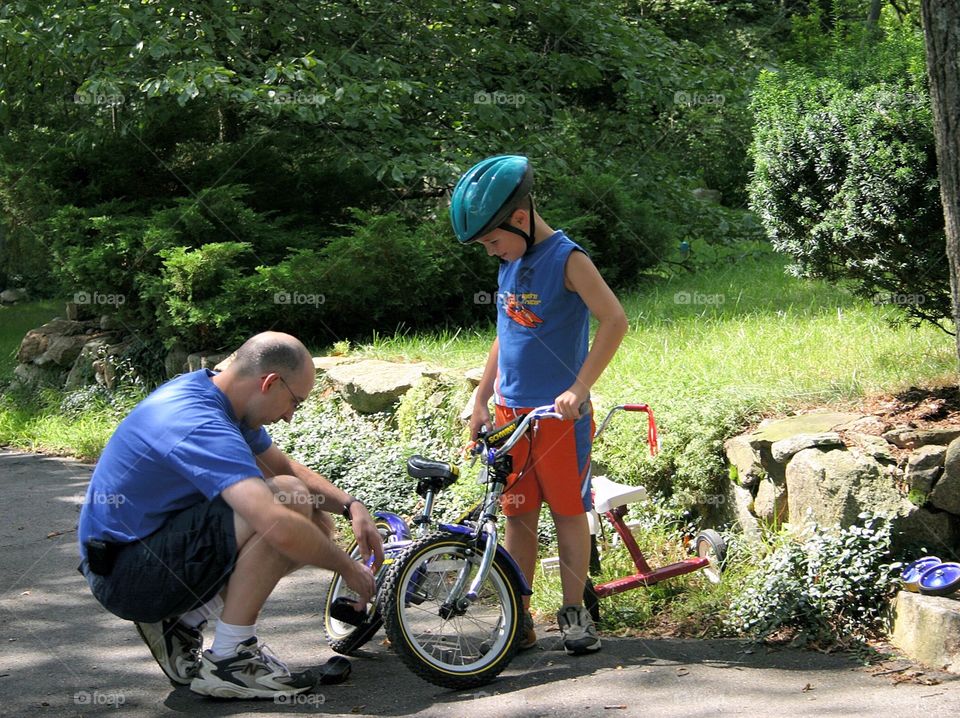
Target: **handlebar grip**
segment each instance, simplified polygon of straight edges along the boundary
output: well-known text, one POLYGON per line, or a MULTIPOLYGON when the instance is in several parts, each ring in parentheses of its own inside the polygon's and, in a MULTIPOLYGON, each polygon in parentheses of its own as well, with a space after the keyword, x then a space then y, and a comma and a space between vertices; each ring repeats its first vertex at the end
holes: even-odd
POLYGON ((646 412, 649 408, 647 404, 625 404, 621 407, 626 411, 641 411, 646 412))

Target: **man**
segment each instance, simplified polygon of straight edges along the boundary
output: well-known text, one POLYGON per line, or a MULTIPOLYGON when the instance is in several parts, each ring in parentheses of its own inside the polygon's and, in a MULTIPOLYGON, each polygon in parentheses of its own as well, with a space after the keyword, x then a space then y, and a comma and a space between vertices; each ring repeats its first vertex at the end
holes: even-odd
POLYGON ((260 610, 281 578, 304 564, 338 571, 358 597, 358 609, 368 603, 375 589, 373 573, 364 563, 354 561, 332 541, 334 512, 349 518, 364 560, 373 555, 375 567, 383 560, 382 541, 364 505, 276 448, 263 426, 281 419, 289 421, 313 388, 315 373, 310 353, 294 336, 267 331, 244 342, 229 367, 220 373, 201 370, 182 375, 158 388, 131 411, 111 437, 92 476, 79 522, 80 568, 98 602, 117 616, 132 621, 168 678, 199 693, 219 697, 249 698, 296 694, 313 689, 316 678, 308 672, 293 673, 257 642, 256 623, 260 610), (201 654, 204 624, 222 608, 212 646, 201 654))

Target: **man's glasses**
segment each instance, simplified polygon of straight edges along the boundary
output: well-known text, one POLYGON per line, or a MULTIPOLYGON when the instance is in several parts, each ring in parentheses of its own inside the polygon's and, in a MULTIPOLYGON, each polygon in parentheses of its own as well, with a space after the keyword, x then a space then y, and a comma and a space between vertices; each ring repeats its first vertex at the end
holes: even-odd
POLYGON ((299 399, 292 391, 287 383, 283 377, 278 374, 277 377, 283 384, 287 390, 293 400, 294 404, 294 411, 296 411, 305 399, 299 399))

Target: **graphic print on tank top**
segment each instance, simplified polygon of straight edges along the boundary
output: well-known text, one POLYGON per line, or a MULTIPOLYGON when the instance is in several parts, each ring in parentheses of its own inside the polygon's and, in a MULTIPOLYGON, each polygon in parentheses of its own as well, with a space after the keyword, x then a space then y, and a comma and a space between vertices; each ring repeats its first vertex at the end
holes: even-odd
POLYGON ((506 314, 512 321, 526 328, 536 329, 543 321, 530 307, 540 304, 539 294, 532 292, 526 291, 532 283, 533 267, 523 267, 518 274, 514 292, 505 292, 504 305, 506 314))

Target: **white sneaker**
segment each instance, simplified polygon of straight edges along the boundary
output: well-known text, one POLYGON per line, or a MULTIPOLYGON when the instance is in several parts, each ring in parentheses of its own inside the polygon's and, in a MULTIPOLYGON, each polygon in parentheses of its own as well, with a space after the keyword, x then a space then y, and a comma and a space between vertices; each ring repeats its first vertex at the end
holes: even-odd
POLYGON ((199 694, 222 698, 272 698, 295 695, 313 689, 316 684, 316 677, 310 672, 291 673, 285 664, 273 655, 265 645, 259 645, 255 636, 237 645, 237 655, 219 659, 209 650, 203 652, 198 676, 191 681, 190 689, 199 694))
POLYGON ((563 646, 568 655, 580 655, 597 651, 601 648, 601 642, 597 634, 593 620, 584 606, 571 604, 563 606, 558 612, 557 618, 563 639, 563 646))

